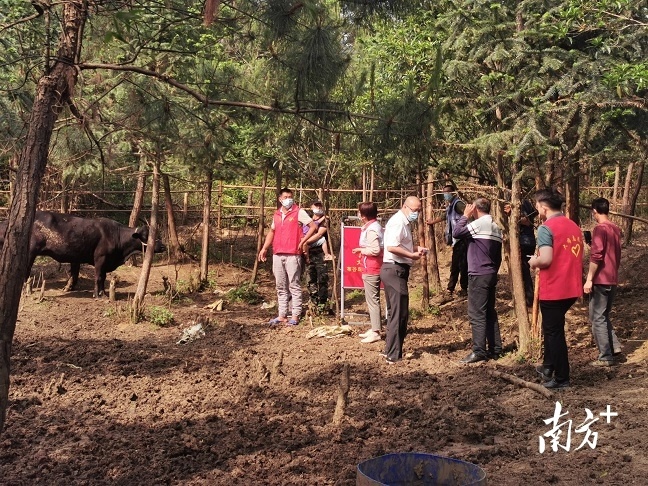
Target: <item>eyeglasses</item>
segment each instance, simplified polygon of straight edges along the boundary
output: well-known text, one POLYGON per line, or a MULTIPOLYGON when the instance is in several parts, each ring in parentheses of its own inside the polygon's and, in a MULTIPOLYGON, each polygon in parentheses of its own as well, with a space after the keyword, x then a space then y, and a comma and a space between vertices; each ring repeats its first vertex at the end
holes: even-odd
POLYGON ((411 211, 414 212, 419 212, 420 210, 420 206, 418 209, 414 209, 406 205, 403 205, 411 211))

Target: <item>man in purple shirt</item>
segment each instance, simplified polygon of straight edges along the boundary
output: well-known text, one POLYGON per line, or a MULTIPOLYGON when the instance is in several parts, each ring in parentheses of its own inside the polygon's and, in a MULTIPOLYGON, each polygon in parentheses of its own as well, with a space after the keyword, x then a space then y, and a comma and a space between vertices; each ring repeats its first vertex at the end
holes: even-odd
POLYGON ((487 198, 478 198, 471 204, 466 205, 464 214, 459 220, 453 230, 453 238, 462 239, 468 241, 468 315, 472 329, 473 348, 470 354, 461 360, 462 363, 473 363, 489 359, 498 359, 502 352, 502 346, 497 313, 495 307, 497 276, 502 257, 502 232, 490 215, 491 203, 487 198), (473 222, 468 222, 471 217, 475 218, 473 222))
POLYGON ((595 366, 613 366, 616 362, 615 358, 621 356, 621 348, 613 328, 609 317, 618 282, 618 271, 620 264, 621 254, 620 229, 608 219, 609 201, 603 197, 592 200, 591 206, 593 216, 597 223, 592 232, 592 237, 589 268, 587 278, 583 288, 584 293, 590 294, 589 315, 592 327, 592 332, 599 351, 598 359, 589 364, 595 366))

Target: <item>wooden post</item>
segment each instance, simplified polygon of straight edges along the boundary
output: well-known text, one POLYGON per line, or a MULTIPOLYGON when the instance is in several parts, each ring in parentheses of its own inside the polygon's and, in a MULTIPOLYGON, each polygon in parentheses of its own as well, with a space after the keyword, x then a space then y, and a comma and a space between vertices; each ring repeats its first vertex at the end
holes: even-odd
POLYGON ((220 232, 221 228, 222 208, 223 184, 223 181, 221 180, 220 179, 219 183, 217 208, 217 228, 220 232))

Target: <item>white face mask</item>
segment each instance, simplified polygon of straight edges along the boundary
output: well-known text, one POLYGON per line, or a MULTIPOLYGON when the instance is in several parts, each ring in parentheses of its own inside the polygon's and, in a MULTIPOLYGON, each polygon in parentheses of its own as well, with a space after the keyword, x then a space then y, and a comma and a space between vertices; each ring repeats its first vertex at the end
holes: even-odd
POLYGON ((323 215, 324 213, 324 211, 320 209, 316 208, 313 208, 312 210, 314 215, 323 215))
POLYGON ((291 208, 294 202, 295 201, 291 198, 287 198, 282 200, 281 199, 281 203, 284 208, 289 209, 291 208))
POLYGON ((408 220, 411 222, 417 221, 419 213, 416 211, 411 211, 409 215, 408 216, 408 220))

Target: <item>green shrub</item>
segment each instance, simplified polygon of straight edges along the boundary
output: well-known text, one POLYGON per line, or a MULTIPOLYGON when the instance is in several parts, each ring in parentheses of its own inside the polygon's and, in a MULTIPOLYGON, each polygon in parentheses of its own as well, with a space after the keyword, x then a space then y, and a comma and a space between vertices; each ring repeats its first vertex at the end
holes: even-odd
POLYGON ((226 296, 233 301, 246 303, 254 305, 260 303, 263 299, 261 295, 257 290, 257 286, 255 284, 243 283, 237 287, 228 291, 226 296))
POLYGON ((149 322, 161 327, 168 326, 173 324, 174 318, 173 313, 168 309, 164 307, 158 306, 151 306, 148 310, 148 318, 149 322))

